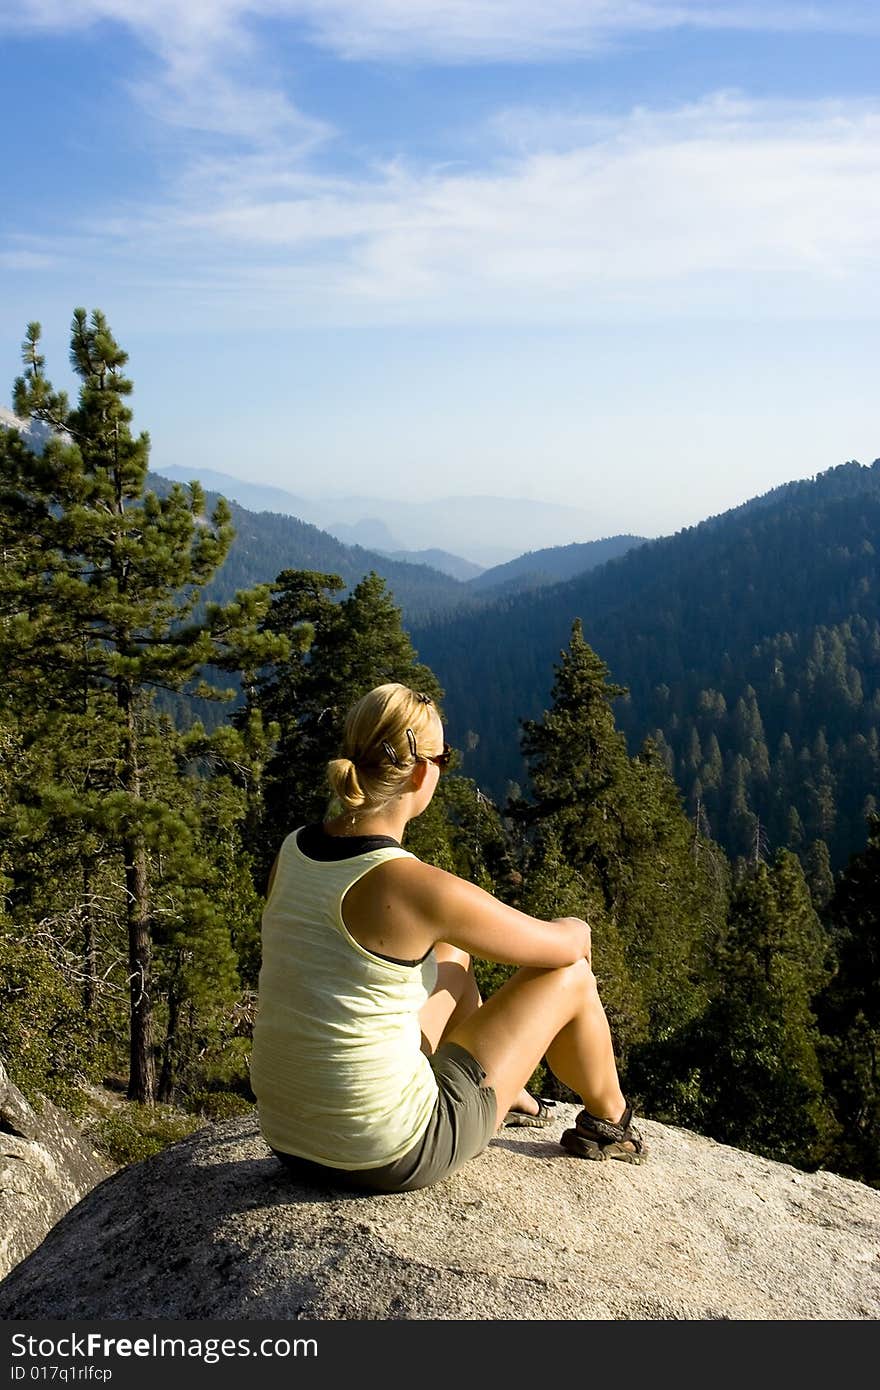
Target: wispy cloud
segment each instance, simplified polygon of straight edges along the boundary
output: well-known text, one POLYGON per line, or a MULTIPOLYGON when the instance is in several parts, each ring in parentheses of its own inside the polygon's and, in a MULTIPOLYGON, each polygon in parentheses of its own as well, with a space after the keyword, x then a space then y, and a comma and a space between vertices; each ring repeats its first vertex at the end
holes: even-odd
POLYGON ((686 27, 714 30, 878 32, 880 19, 871 0, 820 0, 814 4, 796 0, 643 0, 513 0, 369 0, 305 0, 285 6, 307 17, 316 40, 346 58, 415 58, 422 62, 535 61, 595 52, 637 34, 686 27))
POLYGON ((862 312, 879 308, 876 268, 880 254, 880 106, 819 103, 801 105, 752 102, 735 94, 717 94, 701 103, 663 112, 639 109, 615 121, 542 111, 506 111, 492 125, 505 142, 491 168, 452 172, 391 162, 345 179, 305 170, 276 152, 193 165, 169 206, 125 213, 93 230, 138 254, 193 268, 216 294, 248 292, 317 316, 399 313, 412 317, 595 316, 622 307, 645 312, 730 312, 747 297, 756 316, 812 306, 814 311, 862 312))
MULTIPOLYGON (((735 313, 746 300, 752 313, 877 311, 880 240, 880 102, 760 103, 730 92, 665 110, 642 108, 601 120, 588 111, 516 109, 499 112, 484 131, 481 165, 432 167, 388 156, 343 177, 329 174, 315 156, 334 132, 298 108, 266 46, 261 20, 285 18, 344 56, 409 56, 449 61, 582 51, 613 38, 670 25, 878 29, 880 14, 874 4, 663 0, 400 0, 22 0, 0 0, 0 29, 54 31, 106 21, 128 25, 152 58, 133 90, 155 119, 224 137, 222 158, 191 138, 160 201, 102 206, 88 225, 68 228, 78 239, 79 265, 113 266, 151 298, 164 283, 212 308, 248 298, 267 312, 314 318, 389 316, 458 318, 587 317, 609 313, 735 313)), ((7 254, 49 254, 44 237, 41 245, 10 247, 7 254)))
POLYGON ((802 31, 878 33, 880 21, 874 0, 545 0, 539 5, 533 0, 351 0, 192 0, 184 6, 163 0, 17 0, 1 0, 0 23, 11 28, 72 29, 104 19, 126 24, 167 51, 200 43, 240 45, 249 23, 267 19, 295 20, 316 41, 347 58, 415 57, 422 61, 531 61, 592 51, 633 34, 687 27, 709 30, 802 31))
POLYGON ((332 128, 302 111, 290 95, 291 74, 285 72, 271 45, 272 23, 345 59, 387 59, 425 63, 536 62, 587 55, 646 33, 682 28, 880 33, 880 12, 874 0, 542 0, 419 0, 203 0, 1 0, 0 34, 67 33, 103 24, 116 25, 135 36, 148 60, 142 75, 129 83, 134 95, 154 119, 194 131, 225 135, 239 144, 258 146, 284 142, 296 155, 306 154, 333 136, 332 128))
POLYGON ((127 83, 132 93, 153 119, 192 131, 224 135, 239 145, 260 146, 276 142, 304 154, 333 134, 328 125, 303 113, 289 95, 282 74, 271 52, 247 22, 294 8, 268 0, 265 5, 239 0, 49 0, 0 0, 0 33, 65 33, 86 29, 101 22, 119 25, 139 40, 146 58, 143 74, 127 83))

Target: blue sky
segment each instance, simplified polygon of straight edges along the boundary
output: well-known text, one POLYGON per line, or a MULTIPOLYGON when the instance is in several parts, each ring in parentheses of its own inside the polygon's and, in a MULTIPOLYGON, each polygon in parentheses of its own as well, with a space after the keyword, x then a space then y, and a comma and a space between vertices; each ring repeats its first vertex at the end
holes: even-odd
POLYGON ((200 465, 312 495, 348 492, 422 499, 477 493, 571 501, 594 517, 594 532, 668 533, 777 484, 855 457, 866 463, 880 454, 876 348, 880 315, 880 8, 874 3, 718 0, 174 0, 0 0, 5 193, 0 228, 0 403, 8 403, 25 323, 41 319, 52 378, 69 386, 65 339, 73 306, 102 307, 131 359, 137 425, 151 430, 154 466, 200 465))

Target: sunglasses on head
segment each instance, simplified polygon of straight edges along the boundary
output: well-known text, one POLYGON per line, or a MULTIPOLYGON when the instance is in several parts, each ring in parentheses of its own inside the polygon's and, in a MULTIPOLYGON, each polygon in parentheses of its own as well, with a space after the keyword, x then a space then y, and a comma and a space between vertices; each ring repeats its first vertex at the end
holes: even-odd
POLYGON ((418 752, 414 733, 412 729, 406 728, 406 735, 412 757, 417 761, 424 761, 433 763, 439 768, 441 772, 448 768, 452 758, 452 748, 445 742, 441 754, 433 755, 423 755, 418 752))
MULTIPOLYGON (((405 732, 413 761, 422 761, 434 763, 442 772, 449 766, 452 759, 453 751, 450 745, 444 743, 443 751, 436 755, 426 755, 418 753, 414 732, 408 727, 405 732)), ((389 742, 383 742, 382 747, 390 762, 397 768, 401 765, 396 752, 389 742)))

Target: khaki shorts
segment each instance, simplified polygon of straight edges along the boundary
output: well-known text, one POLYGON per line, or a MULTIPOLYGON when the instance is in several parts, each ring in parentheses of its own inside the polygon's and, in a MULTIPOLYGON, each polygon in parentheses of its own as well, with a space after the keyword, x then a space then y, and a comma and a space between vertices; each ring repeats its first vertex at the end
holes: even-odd
POLYGON ((451 1043, 442 1043, 429 1060, 438 1084, 438 1097, 425 1133, 408 1153, 389 1164, 361 1170, 342 1170, 315 1163, 273 1150, 281 1161, 298 1175, 342 1187, 381 1192, 404 1192, 431 1185, 448 1176, 485 1148, 495 1131, 497 1122, 496 1098, 493 1088, 482 1085, 486 1074, 477 1060, 460 1045, 451 1043))

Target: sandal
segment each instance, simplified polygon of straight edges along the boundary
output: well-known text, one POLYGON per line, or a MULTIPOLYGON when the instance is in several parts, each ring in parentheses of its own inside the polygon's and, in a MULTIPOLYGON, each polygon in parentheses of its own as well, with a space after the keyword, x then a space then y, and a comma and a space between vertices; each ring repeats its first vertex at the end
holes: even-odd
POLYGON ((557 1103, 549 1099, 539 1099, 537 1103, 539 1107, 538 1112, 534 1114, 514 1109, 508 1111, 501 1127, 545 1127, 553 1123, 555 1116, 551 1113, 557 1103))
POLYGON ((632 1109, 628 1104, 619 1122, 615 1123, 594 1116, 584 1109, 576 1117, 575 1128, 564 1131, 560 1140, 562 1147, 575 1156, 598 1161, 614 1159, 639 1165, 647 1159, 648 1149, 641 1135, 632 1125, 632 1109))

